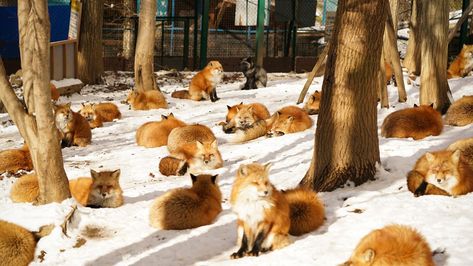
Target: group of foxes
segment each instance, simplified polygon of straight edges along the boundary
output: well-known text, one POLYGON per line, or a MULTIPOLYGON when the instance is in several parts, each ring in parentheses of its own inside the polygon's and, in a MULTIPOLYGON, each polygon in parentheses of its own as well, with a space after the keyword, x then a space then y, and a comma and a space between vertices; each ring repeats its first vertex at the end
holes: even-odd
MULTIPOLYGON (((154 200, 150 208, 149 222, 152 227, 168 230, 180 230, 212 224, 222 210, 222 196, 218 183, 218 176, 205 174, 194 175, 194 173, 223 167, 223 161, 216 138, 211 129, 204 125, 184 123, 171 113, 160 121, 148 122, 139 127, 136 132, 136 144, 149 148, 166 146, 170 154, 160 160, 159 171, 164 175, 183 175, 190 173, 192 187, 171 190, 154 200)), ((324 205, 315 192, 302 188, 295 188, 284 191, 277 190, 269 180, 270 164, 241 164, 237 171, 230 197, 231 208, 237 216, 237 249, 230 258, 253 256, 286 246, 291 242, 289 235, 299 236, 316 230, 324 223, 325 215, 324 205)), ((428 152, 419 159, 407 178, 408 189, 417 196, 431 194, 457 196, 473 192, 473 138, 454 143, 446 151, 428 152)), ((228 105, 225 121, 220 123, 224 132, 233 135, 232 142, 239 143, 265 136, 269 137, 280 136, 305 130, 313 126, 313 122, 309 115, 318 114, 321 92, 316 91, 310 96, 304 107, 286 106, 271 115, 266 107, 260 103, 228 105)), ((400 225, 391 225, 372 232, 362 239, 350 258, 344 265, 434 265, 430 249, 426 241, 415 229, 400 225)), ((121 113, 114 103, 85 104, 79 112, 74 112, 69 104, 54 105, 56 125, 64 148, 73 145, 82 147, 91 143, 91 129, 103 126, 103 122, 110 122, 121 118, 121 113)), ((383 137, 412 138, 416 140, 441 134, 444 123, 440 114, 431 105, 413 107, 391 113, 383 122, 381 132, 383 137)), ((96 172, 91 169, 91 177, 82 177, 68 181, 72 196, 83 206, 116 208, 123 204, 122 190, 119 182, 120 170, 96 172)), ((191 80, 188 91, 176 91, 171 96, 199 101, 209 99, 213 102, 219 100, 215 88, 222 78, 223 68, 219 62, 213 60, 191 80)), ((16 243, 21 254, 30 254, 37 240, 33 233, 13 224, 0 221, 0 257, 11 251, 11 243, 16 243)), ((0 152, 0 174, 7 171, 32 170, 33 166, 28 146, 19 149, 0 152)), ((146 110, 169 107, 160 90, 148 91, 131 91, 126 99, 133 110, 146 110)), ((34 202, 39 194, 38 178, 33 174, 28 174, 17 180, 12 187, 10 196, 13 202, 34 202)), ((460 126, 473 123, 473 96, 465 96, 450 107, 444 119, 446 124, 460 126)), ((9 263, 22 265, 30 261, 33 257, 24 255, 9 263)))

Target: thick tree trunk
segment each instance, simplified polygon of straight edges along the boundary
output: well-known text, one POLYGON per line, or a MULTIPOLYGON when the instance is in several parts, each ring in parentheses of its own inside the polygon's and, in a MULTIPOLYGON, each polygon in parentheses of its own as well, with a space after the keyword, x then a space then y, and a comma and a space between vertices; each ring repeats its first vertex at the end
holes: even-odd
POLYGON ((379 86, 378 79, 373 78, 373 73, 379 73, 379 65, 383 41, 384 23, 378 23, 386 20, 386 0, 376 1, 347 0, 339 2, 332 41, 329 48, 326 71, 324 77, 319 117, 317 123, 314 152, 310 168, 301 184, 312 188, 318 191, 331 191, 343 185, 349 180, 358 185, 374 177, 376 171, 375 166, 379 159, 379 149, 377 129, 377 90, 379 86))
POLYGON ((142 0, 140 8, 138 36, 137 40, 135 56, 135 63, 134 67, 135 75, 135 90, 141 91, 158 89, 155 78, 154 71, 154 59, 155 25, 156 1, 152 0, 142 0))
POLYGON ((103 19, 103 10, 104 0, 88 0, 83 3, 82 17, 79 38, 78 61, 78 77, 84 84, 95 84, 99 83, 104 70, 103 61, 102 33, 103 19))
POLYGON ((421 49, 422 67, 421 76, 420 99, 420 104, 429 104, 433 103, 435 108, 442 113, 446 112, 451 103, 448 96, 449 91, 449 86, 447 81, 448 33, 448 1, 440 0, 423 0, 421 16, 421 49))
POLYGON ((124 14, 125 18, 123 28, 123 50, 122 54, 128 65, 130 68, 133 64, 133 62, 135 50, 134 51, 135 45, 135 23, 132 17, 136 12, 136 0, 123 0, 124 10, 124 14))
POLYGON ((409 26, 409 37, 406 55, 403 64, 408 70, 408 74, 418 76, 421 72, 421 59, 420 30, 421 18, 420 13, 422 10, 422 5, 421 0, 412 0, 412 8, 410 21, 409 26))
POLYGON ((7 79, 2 60, 0 60, 0 100, 4 102, 10 116, 17 126, 21 135, 29 146, 35 171, 38 177, 40 194, 38 202, 42 204, 53 202, 59 202, 71 196, 70 195, 67 177, 63 167, 63 161, 60 146, 60 141, 56 127, 52 109, 49 81, 50 49, 49 51, 50 29, 47 1, 43 0, 30 1, 26 0, 19 0, 18 5, 21 61, 23 73, 24 95, 26 107, 19 101, 7 79))

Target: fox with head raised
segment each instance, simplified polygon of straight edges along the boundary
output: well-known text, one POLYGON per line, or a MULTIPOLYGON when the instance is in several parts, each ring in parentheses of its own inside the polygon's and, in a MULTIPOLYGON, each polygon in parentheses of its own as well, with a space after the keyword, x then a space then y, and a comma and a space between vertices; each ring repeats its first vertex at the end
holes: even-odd
POLYGON ((91 143, 92 134, 90 126, 86 119, 78 113, 73 111, 71 108, 71 103, 66 104, 54 106, 56 127, 57 127, 61 135, 62 139, 61 146, 64 147, 69 147, 73 145, 84 147, 91 143))

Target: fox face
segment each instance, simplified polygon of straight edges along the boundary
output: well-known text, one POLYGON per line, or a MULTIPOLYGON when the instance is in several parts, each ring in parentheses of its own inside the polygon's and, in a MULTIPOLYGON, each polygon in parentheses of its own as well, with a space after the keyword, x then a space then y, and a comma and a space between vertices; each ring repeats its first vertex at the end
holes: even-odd
POLYGON ((305 105, 304 108, 310 115, 314 115, 319 113, 320 100, 321 96, 319 92, 315 90, 314 94, 310 95, 308 100, 305 105))
POLYGON ((219 61, 210 61, 207 66, 210 70, 210 72, 212 75, 212 82, 215 84, 220 83, 223 77, 223 68, 219 61))
POLYGON ((83 106, 79 112, 83 117, 87 119, 88 122, 92 121, 96 119, 95 109, 95 105, 93 104, 83 104, 83 106))
POLYGON ((473 60, 473 45, 463 45, 461 52, 461 53, 463 57, 463 58, 471 60, 472 58, 473 60))
POLYGON ((193 167, 198 167, 202 169, 215 169, 221 167, 221 161, 217 146, 217 140, 215 140, 211 143, 206 143, 204 145, 201 141, 196 141, 196 146, 197 150, 195 155, 193 159, 193 167))
POLYGON ((444 158, 444 156, 440 157, 435 155, 431 153, 426 153, 426 158, 429 163, 429 168, 426 175, 426 181, 445 190, 449 193, 459 182, 458 177, 460 176, 458 168, 461 152, 460 150, 456 150, 451 156, 444 158))
POLYGON ((281 136, 289 133, 294 120, 294 117, 292 116, 281 115, 278 113, 280 112, 276 113, 276 118, 268 134, 269 137, 276 136, 281 136))
POLYGON ((366 249, 363 253, 359 254, 358 253, 360 252, 356 252, 349 260, 344 263, 339 265, 340 266, 365 266, 374 265, 375 255, 375 251, 372 249, 366 249))
POLYGON ((67 104, 55 106, 55 117, 56 127, 60 130, 65 133, 68 131, 67 126, 69 122, 73 119, 73 114, 71 108, 70 109, 71 104, 67 102, 67 104))
POLYGON ((93 182, 91 188, 90 194, 94 199, 91 201, 95 202, 111 198, 121 193, 119 182, 120 170, 110 171, 97 172, 91 169, 91 174, 93 182))
POLYGON ((248 199, 259 199, 270 198, 272 195, 273 187, 269 179, 269 170, 272 164, 268 164, 264 165, 255 164, 249 165, 241 165, 238 171, 238 178, 244 181, 241 186, 240 191, 240 195, 248 199))
POLYGON ((254 64, 252 58, 250 57, 246 57, 248 58, 243 58, 240 63, 240 70, 243 72, 245 72, 253 68, 254 68, 254 64))
POLYGON ((240 108, 237 107, 237 113, 234 119, 236 126, 236 127, 245 129, 251 127, 256 121, 255 116, 253 112, 253 107, 251 106, 244 106, 240 108))
POLYGON ((129 104, 133 105, 136 100, 137 96, 138 98, 139 93, 133 90, 131 90, 127 97, 126 102, 129 104))

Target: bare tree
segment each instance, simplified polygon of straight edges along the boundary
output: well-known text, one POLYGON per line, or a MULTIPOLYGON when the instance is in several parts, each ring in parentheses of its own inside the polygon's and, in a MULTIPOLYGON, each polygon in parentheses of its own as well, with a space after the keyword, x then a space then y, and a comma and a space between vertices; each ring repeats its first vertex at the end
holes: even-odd
POLYGON ((62 201, 70 196, 67 177, 63 167, 63 161, 60 146, 60 140, 53 115, 49 82, 50 72, 50 52, 49 48, 50 32, 50 25, 47 4, 47 0, 18 0, 18 13, 20 40, 21 63, 23 72, 23 84, 25 105, 18 99, 7 79, 2 60, 0 58, 0 100, 4 102, 7 110, 11 118, 15 123, 30 149, 34 168, 39 180, 39 186, 40 194, 37 202, 42 204, 62 201))
POLYGON ((159 89, 156 83, 154 72, 154 46, 155 28, 156 0, 142 0, 140 8, 138 36, 137 41, 135 55, 135 64, 134 68, 135 74, 135 90, 142 91, 159 89))
POLYGON ((420 37, 420 32, 421 18, 420 13, 422 9, 422 0, 412 0, 412 7, 411 16, 409 24, 409 37, 406 54, 405 58, 403 62, 404 66, 408 69, 408 73, 412 76, 413 75, 417 76, 420 75, 421 70, 421 66, 420 37))
POLYGON ((136 12, 136 0, 123 0, 124 8, 124 14, 125 18, 123 26, 123 51, 122 55, 128 64, 132 65, 133 61, 132 61, 135 51, 134 52, 135 45, 134 40, 135 42, 135 23, 132 17, 136 12))
POLYGON ((435 108, 444 114, 451 104, 448 95, 449 91, 449 86, 447 80, 448 39, 448 20, 449 10, 448 1, 440 0, 422 0, 422 6, 420 14, 421 26, 420 32, 421 36, 421 53, 422 65, 421 76, 420 99, 420 104, 429 104, 433 103, 435 108))
POLYGON ((83 2, 83 6, 79 40, 78 59, 78 78, 86 84, 95 84, 99 83, 104 70, 103 58, 102 35, 104 0, 96 0, 92 1, 88 0, 83 2))
POLYGON ((300 185, 308 186, 318 191, 330 191, 339 187, 349 180, 358 185, 374 177, 376 164, 379 160, 379 149, 377 129, 377 92, 379 85, 378 79, 373 78, 373 73, 379 73, 384 29, 386 17, 386 0, 376 1, 348 0, 339 2, 336 17, 333 36, 329 50, 322 91, 320 110, 315 137, 314 152, 310 168, 300 185))

